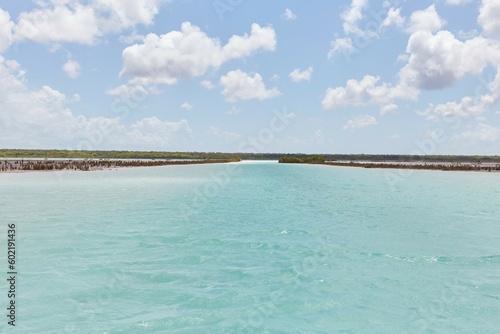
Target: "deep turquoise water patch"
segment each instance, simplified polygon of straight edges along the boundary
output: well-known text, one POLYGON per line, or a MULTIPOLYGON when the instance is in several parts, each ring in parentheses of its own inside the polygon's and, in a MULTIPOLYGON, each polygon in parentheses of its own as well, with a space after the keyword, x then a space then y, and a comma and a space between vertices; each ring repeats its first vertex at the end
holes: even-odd
MULTIPOLYGON (((227 165, 172 166, 92 172, 72 172, 0 174, 0 272, 5 278, 7 269, 5 242, 7 223, 16 223, 18 242, 18 272, 17 325, 15 331, 8 327, 5 314, 0 319, 0 332, 39 333, 498 333, 500 321, 500 174, 455 172, 416 171, 392 184, 387 177, 388 171, 270 163, 243 163, 227 165)), ((5 311, 7 282, 0 283, 0 304, 5 311)))

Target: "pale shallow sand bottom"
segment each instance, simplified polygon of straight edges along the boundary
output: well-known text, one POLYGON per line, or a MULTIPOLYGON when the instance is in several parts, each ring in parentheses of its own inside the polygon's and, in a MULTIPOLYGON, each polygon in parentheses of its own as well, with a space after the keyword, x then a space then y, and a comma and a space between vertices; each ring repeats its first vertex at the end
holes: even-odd
MULTIPOLYGON (((244 163, 120 169, 95 173, 72 172, 0 174, 0 215, 3 223, 16 223, 18 240, 18 332, 28 333, 498 333, 500 292, 500 175, 491 173, 448 173, 418 170, 394 183, 387 182, 385 170, 265 163, 244 163)), ((0 244, 5 245, 6 225, 0 225, 0 244)), ((8 333, 5 319, 0 324, 0 333, 8 333)), ((7 263, 5 251, 0 253, 0 263, 7 263)), ((5 306, 6 296, 0 295, 0 301, 5 306)))

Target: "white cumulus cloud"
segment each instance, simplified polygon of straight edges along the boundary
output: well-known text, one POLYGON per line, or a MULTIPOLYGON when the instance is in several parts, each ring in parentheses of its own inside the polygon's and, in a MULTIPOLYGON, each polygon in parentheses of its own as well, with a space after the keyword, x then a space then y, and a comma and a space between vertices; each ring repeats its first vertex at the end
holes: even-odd
POLYGON ((10 16, 8 12, 5 11, 0 8, 0 54, 7 50, 10 46, 13 40, 12 31, 14 27, 14 23, 10 20, 10 16))
POLYGON ((19 16, 15 31, 16 39, 29 39, 40 43, 57 42, 73 42, 83 44, 91 44, 95 42, 95 39, 103 35, 103 31, 100 28, 99 19, 94 8, 76 3, 70 6, 64 5, 57 5, 52 8, 42 8, 27 12, 22 12, 19 16))
POLYGON ((226 75, 220 78, 220 83, 223 87, 222 93, 228 102, 234 102, 242 100, 249 100, 253 99, 258 100, 263 100, 275 97, 281 95, 280 91, 276 88, 266 89, 265 85, 260 74, 256 73, 252 76, 238 69, 238 70, 228 72, 226 75))
POLYGON ((116 0, 95 0, 82 2, 74 0, 66 1, 37 1, 39 7, 27 12, 21 12, 15 29, 15 39, 29 39, 40 43, 61 42, 71 42, 83 44, 93 44, 100 37, 109 32, 118 32, 139 24, 148 25, 152 24, 154 17, 158 14, 160 5, 164 0, 130 0, 126 1, 116 0))
POLYGON ((354 52, 355 50, 352 39, 349 37, 346 37, 342 38, 337 38, 333 41, 331 43, 331 47, 328 53, 327 58, 330 59, 335 55, 341 53, 346 54, 350 54, 354 52))
POLYGON ((419 10, 412 13, 410 19, 410 24, 407 30, 410 34, 418 31, 422 31, 435 32, 441 29, 446 23, 438 14, 434 4, 423 10, 419 10))
POLYGON ((78 96, 68 97, 63 93, 48 86, 44 86, 37 90, 31 90, 18 63, 7 60, 0 55, 0 142, 7 147, 18 148, 26 147, 41 148, 56 148, 65 143, 65 149, 150 149, 181 150, 191 139, 191 130, 186 119, 175 122, 163 121, 155 117, 145 118, 128 125, 119 117, 96 117, 90 118, 80 115, 75 115, 70 108, 71 104, 78 101, 78 96))
MULTIPOLYGON (((379 105, 381 115, 395 111, 397 107, 396 100, 416 100, 422 90, 436 90, 453 86, 455 82, 468 75, 480 75, 489 65, 497 69, 496 78, 488 85, 489 92, 478 98, 465 97, 461 101, 432 105, 419 113, 430 120, 446 115, 456 115, 464 117, 479 117, 500 98, 500 44, 497 40, 474 35, 463 41, 456 38, 450 31, 440 30, 445 23, 438 15, 434 5, 423 10, 413 12, 408 30, 411 34, 407 43, 406 54, 398 56, 398 60, 406 63, 400 70, 398 74, 399 81, 393 85, 386 83, 379 83, 379 77, 367 75, 360 81, 352 79, 347 81, 345 87, 332 87, 328 88, 321 104, 325 110, 333 110, 350 106, 356 106, 379 105)), ((490 2, 483 1, 481 12, 488 6, 494 6, 490 2)))
POLYGON ((500 64, 500 46, 497 42, 480 37, 473 38, 463 42, 455 38, 453 34, 448 31, 443 30, 433 34, 429 31, 418 31, 412 34, 408 42, 407 51, 410 55, 408 64, 401 70, 400 75, 401 80, 406 84, 423 89, 439 89, 451 86, 457 80, 468 74, 479 74, 484 70, 487 65, 492 64, 498 67, 500 64))
POLYGON ((289 76, 293 82, 299 82, 304 80, 309 81, 311 80, 311 76, 313 71, 313 67, 311 66, 306 69, 307 70, 302 71, 299 69, 298 68, 293 70, 289 75, 289 76))
POLYGON ((500 38, 500 0, 482 0, 480 9, 480 13, 478 19, 479 24, 481 25, 486 33, 500 38))
POLYGON ((364 35, 363 31, 358 27, 358 23, 363 17, 362 11, 368 4, 367 0, 352 0, 350 8, 341 14, 341 17, 343 21, 343 28, 345 33, 347 34, 364 35))
MULTIPOLYGON (((410 35, 405 55, 400 55, 397 60, 407 62, 400 70, 398 74, 399 81, 393 85, 386 83, 379 83, 379 77, 367 75, 360 81, 352 79, 347 81, 345 87, 332 87, 328 88, 321 104, 325 110, 333 110, 350 106, 356 106, 379 105, 381 115, 394 111, 397 107, 395 100, 416 100, 422 90, 437 90, 453 86, 456 82, 467 75, 480 75, 488 67, 497 68, 497 73, 494 79, 486 87, 488 91, 482 96, 475 98, 465 97, 461 101, 432 105, 419 113, 429 119, 435 119, 444 115, 456 115, 466 117, 472 116, 477 118, 491 107, 500 97, 500 44, 497 40, 478 36, 472 37, 463 41, 456 38, 451 32, 444 30, 432 32, 439 24, 430 29, 428 24, 423 24, 410 35)), ((423 12, 435 13, 432 5, 423 12)), ((435 19, 438 15, 431 14, 435 19)))
POLYGON ((106 22, 107 26, 105 28, 109 30, 121 30, 125 28, 129 28, 139 24, 146 25, 150 25, 154 23, 154 18, 159 12, 160 6, 163 0, 129 0, 125 1, 121 0, 94 0, 92 3, 94 8, 99 12, 108 14, 109 18, 106 22))
POLYGON ((388 12, 387 16, 382 23, 382 27, 387 27, 393 25, 399 27, 403 26, 404 22, 405 22, 405 18, 401 16, 399 8, 390 8, 388 12))
POLYGON ((387 108, 394 109, 394 106, 388 107, 388 105, 392 105, 395 100, 402 99, 400 100, 416 99, 416 92, 410 88, 398 86, 392 86, 385 83, 378 85, 379 77, 367 75, 360 81, 352 79, 348 80, 345 87, 328 88, 322 101, 322 105, 325 110, 334 110, 351 106, 363 106, 371 104, 380 105, 382 114, 387 108))
POLYGON ((178 79, 200 76, 211 68, 218 68, 225 62, 229 60, 248 56, 259 50, 275 51, 276 35, 274 30, 270 27, 262 27, 257 24, 252 25, 250 35, 232 36, 225 46, 221 46, 219 39, 209 37, 199 28, 188 22, 183 22, 180 31, 173 31, 163 35, 148 34, 142 44, 136 44, 126 48, 123 52, 123 67, 120 75, 132 78, 132 83, 143 84, 175 84, 178 79))
POLYGON ((431 104, 423 111, 417 113, 429 120, 435 120, 446 119, 446 117, 455 116, 464 118, 481 116, 495 101, 494 97, 486 94, 476 99, 469 97, 464 97, 458 102, 454 101, 435 105, 431 104))

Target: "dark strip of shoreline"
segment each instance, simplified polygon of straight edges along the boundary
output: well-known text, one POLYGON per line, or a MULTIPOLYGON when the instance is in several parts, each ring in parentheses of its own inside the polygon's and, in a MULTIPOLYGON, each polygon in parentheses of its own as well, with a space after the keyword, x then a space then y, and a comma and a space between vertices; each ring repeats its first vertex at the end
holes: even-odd
POLYGON ((208 164, 219 163, 239 162, 240 159, 237 158, 233 159, 214 159, 192 160, 71 160, 73 159, 57 160, 46 159, 40 160, 21 159, 11 160, 0 160, 0 172, 15 172, 38 171, 59 171, 64 170, 87 171, 94 171, 108 169, 132 167, 146 167, 155 166, 178 165, 208 164))
POLYGON ((327 161, 322 164, 333 166, 367 168, 390 169, 404 169, 427 170, 456 171, 469 171, 496 172, 500 172, 500 164, 496 163, 483 163, 485 164, 477 163, 429 163, 407 162, 386 162, 382 163, 366 162, 337 162, 327 161))

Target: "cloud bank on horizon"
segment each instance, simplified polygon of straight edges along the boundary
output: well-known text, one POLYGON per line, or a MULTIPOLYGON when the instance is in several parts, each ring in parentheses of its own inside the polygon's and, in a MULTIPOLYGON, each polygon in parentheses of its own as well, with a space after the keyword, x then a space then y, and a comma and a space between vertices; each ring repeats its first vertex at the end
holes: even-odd
POLYGON ((264 152, 444 154, 500 154, 500 0, 446 0, 441 2, 396 0, 374 1, 362 0, 324 1, 308 4, 298 1, 278 2, 214 0, 194 3, 182 0, 38 0, 29 4, 12 2, 0 5, 0 148, 109 149, 181 151, 244 151, 264 152))

